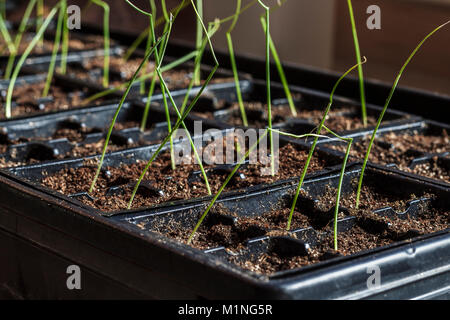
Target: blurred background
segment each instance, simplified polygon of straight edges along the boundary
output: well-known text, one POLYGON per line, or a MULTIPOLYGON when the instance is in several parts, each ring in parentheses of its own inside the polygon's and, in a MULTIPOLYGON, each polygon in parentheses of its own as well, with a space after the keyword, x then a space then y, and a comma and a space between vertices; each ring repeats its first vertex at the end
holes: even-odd
MULTIPOLYGON (((450 0, 353 0, 353 4, 362 54, 368 58, 368 62, 365 66, 365 77, 392 82, 401 66, 410 53, 423 37, 437 26, 450 19, 450 0), (366 23, 370 15, 366 11, 370 5, 377 5, 381 10, 381 30, 368 30, 366 23)), ((283 61, 342 72, 355 63, 355 55, 347 4, 346 0, 287 0, 282 6, 271 14, 271 33, 280 55, 283 61)), ((424 89, 450 95, 450 26, 439 32, 428 42, 424 46, 409 66, 401 81, 401 85, 424 89)), ((264 57, 264 36, 258 16, 263 13, 262 8, 256 5, 241 15, 233 34, 235 52, 243 54, 264 57)), ((147 17, 138 14, 122 0, 108 0, 111 7, 111 29, 138 33, 148 26, 147 17)), ((192 8, 188 7, 180 15, 175 24, 173 38, 193 42, 195 33, 195 17, 192 8)), ((235 0, 204 0, 204 21, 211 21, 217 17, 222 18, 233 14, 236 6, 235 0)), ((93 5, 87 6, 88 0, 69 0, 69 4, 76 4, 83 8, 82 24, 102 24, 102 9, 93 5)), ((224 25, 221 32, 215 35, 213 41, 216 49, 227 50, 225 35, 228 25, 224 25)), ((149 10, 149 0, 133 0, 132 2, 144 10, 149 10)), ((166 0, 169 8, 176 6, 181 0, 166 0)), ((264 0, 267 5, 277 5, 277 0, 264 0)), ((20 16, 20 8, 9 17, 20 16)), ((252 1, 242 0, 244 6, 252 1)))

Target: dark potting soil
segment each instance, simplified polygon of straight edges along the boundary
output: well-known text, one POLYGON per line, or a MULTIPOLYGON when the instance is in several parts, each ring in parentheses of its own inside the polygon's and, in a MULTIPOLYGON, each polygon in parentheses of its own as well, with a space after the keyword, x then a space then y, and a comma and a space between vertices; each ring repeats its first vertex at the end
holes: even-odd
MULTIPOLYGON (((125 61, 122 57, 112 56, 110 59, 110 69, 112 73, 110 77, 110 86, 119 86, 127 81, 131 80, 134 74, 142 62, 142 58, 136 58, 125 61), (114 74, 120 75, 120 79, 115 79, 114 74)), ((69 74, 81 79, 86 79, 102 85, 102 79, 104 64, 104 57, 96 57, 85 61, 84 61, 81 68, 69 67, 69 74), (96 74, 91 73, 96 70, 96 74)), ((193 70, 180 68, 176 68, 162 73, 169 90, 184 88, 188 87, 193 70)), ((150 73, 154 71, 155 65, 154 61, 149 61, 146 67, 146 69, 141 71, 142 75, 150 73)), ((213 78, 211 82, 216 83, 220 80, 213 78)), ((159 78, 156 76, 156 82, 159 83, 159 78)), ((150 77, 147 81, 151 81, 150 77)))
MULTIPOLYGON (((71 38, 69 40, 69 50, 89 50, 93 49, 102 48, 103 44, 103 37, 98 36, 94 35, 83 36, 83 40, 71 38)), ((51 54, 53 49, 53 43, 55 42, 45 39, 44 38, 43 45, 36 45, 31 53, 32 54, 51 54)), ((22 38, 19 48, 18 53, 19 56, 26 50, 29 44, 32 40, 35 34, 31 33, 25 33, 22 38)), ((1 36, 0 41, 0 52, 4 55, 8 55, 9 51, 6 43, 1 36)), ((15 34, 10 34, 14 42, 15 34)))
MULTIPOLYGON (((291 230, 297 230, 312 227, 318 232, 317 243, 311 246, 307 254, 284 255, 276 252, 267 252, 263 254, 255 254, 250 258, 245 254, 232 255, 228 260, 247 270, 262 274, 271 274, 278 271, 293 269, 320 262, 329 257, 350 255, 362 251, 368 250, 415 237, 447 229, 450 223, 450 212, 446 210, 433 208, 429 202, 424 202, 419 205, 418 211, 413 214, 386 216, 373 213, 373 210, 391 206, 397 212, 404 212, 408 207, 408 203, 412 200, 434 197, 429 194, 425 194, 420 197, 414 195, 404 198, 391 195, 381 194, 371 187, 364 186, 361 201, 362 205, 360 210, 350 209, 350 214, 355 217, 353 226, 347 231, 338 233, 338 251, 334 250, 333 222, 335 217, 322 209, 328 210, 335 202, 336 190, 328 190, 324 196, 320 197, 317 211, 300 207, 295 210, 292 221, 291 230), (323 215, 325 222, 318 223, 318 215, 323 215)), ((289 208, 277 208, 260 216, 243 216, 228 210, 219 204, 213 207, 195 235, 191 244, 195 248, 203 250, 224 246, 228 252, 241 253, 246 253, 246 240, 266 236, 277 237, 281 236, 296 237, 296 233, 292 234, 286 231, 287 222, 290 212, 289 208)), ((186 223, 176 219, 168 219, 152 222, 151 230, 185 243, 192 232, 193 227, 187 227, 186 223)), ((352 208, 355 201, 355 194, 345 194, 342 199, 341 207, 352 208)), ((337 219, 345 218, 345 214, 341 212, 337 219)))
MULTIPOLYGON (((446 131, 447 130, 443 130, 442 135, 425 135, 416 133, 410 134, 398 134, 391 132, 376 139, 369 157, 369 161, 374 163, 386 165, 387 164, 396 164, 399 169, 405 171, 444 181, 449 182, 449 174, 448 169, 441 167, 435 160, 431 163, 419 165, 413 168, 409 168, 411 161, 417 158, 417 152, 423 153, 436 154, 447 152, 449 151, 450 139, 446 131)), ((370 142, 370 136, 367 136, 362 140, 353 143, 350 155, 355 160, 360 160, 364 159, 366 153, 370 142)), ((346 151, 346 145, 342 144, 326 144, 327 147, 344 152, 346 151)))
MULTIPOLYGON (((45 85, 44 81, 39 83, 34 83, 14 87, 13 97, 13 101, 16 105, 12 107, 12 117, 39 114, 54 111, 66 110, 72 107, 78 107, 82 106, 82 102, 87 91, 87 89, 83 90, 77 90, 68 92, 65 88, 54 84, 52 84, 47 98, 41 98, 45 85)), ((2 98, 0 109, 0 120, 5 118, 4 109, 5 103, 2 98)), ((101 100, 96 100, 97 104, 101 102, 101 100)))
MULTIPOLYGON (((198 173, 200 169, 198 165, 188 164, 178 165, 175 171, 171 170, 170 154, 164 153, 156 159, 146 174, 144 179, 149 187, 141 187, 133 203, 133 208, 149 206, 164 202, 206 196, 207 192, 202 176, 198 173)), ((146 163, 138 160, 136 163, 115 168, 109 167, 101 174, 93 193, 94 201, 83 197, 82 202, 107 212, 126 209, 132 190, 146 163), (121 187, 114 196, 111 192, 110 187, 121 187)), ((269 183, 301 175, 308 152, 297 150, 291 144, 280 148, 280 166, 276 176, 261 176, 261 170, 263 166, 255 164, 243 166, 228 185, 226 191, 239 189, 263 183, 269 183)), ((96 170, 97 161, 94 161, 79 169, 65 169, 56 174, 44 178, 41 184, 67 195, 88 191, 96 170)), ((216 193, 230 172, 229 170, 213 171, 211 166, 204 166, 208 171, 208 178, 212 192, 216 193)), ((325 165, 324 161, 314 157, 310 165, 309 172, 323 169, 325 165)))

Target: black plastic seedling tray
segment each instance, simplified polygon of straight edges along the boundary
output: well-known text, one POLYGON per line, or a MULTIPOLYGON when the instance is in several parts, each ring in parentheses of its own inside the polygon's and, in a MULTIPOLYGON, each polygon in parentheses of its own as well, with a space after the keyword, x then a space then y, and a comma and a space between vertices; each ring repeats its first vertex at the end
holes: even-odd
MULTIPOLYGON (((297 269, 264 276, 247 271, 229 262, 230 253, 219 247, 201 251, 175 241, 155 232, 156 221, 166 225, 169 218, 183 221, 185 227, 190 228, 206 203, 202 198, 195 202, 115 214, 107 217, 71 201, 52 196, 44 190, 25 183, 6 173, 2 173, 8 178, 2 188, 8 185, 20 188, 21 192, 13 192, 9 187, 1 192, 2 200, 9 199, 14 201, 16 207, 7 209, 2 217, 4 228, 13 234, 28 238, 37 247, 42 247, 104 279, 103 287, 125 287, 115 292, 120 296, 132 292, 134 296, 158 298, 178 298, 239 299, 260 298, 283 299, 391 298, 396 299, 427 298, 443 298, 448 297, 450 235, 448 230, 428 235, 407 234, 405 240, 397 241, 387 246, 344 257, 329 257, 320 263, 297 269), (368 270, 375 266, 381 269, 381 287, 367 288, 368 270), (37 195, 47 203, 37 200, 37 195)), ((240 215, 262 215, 272 206, 285 206, 289 204, 296 179, 271 185, 255 187, 248 190, 229 194, 220 200, 221 205, 240 215)), ((370 166, 368 176, 386 194, 399 194, 407 197, 411 193, 431 192, 438 197, 431 203, 431 207, 448 207, 448 188, 420 181, 389 170, 370 166)), ((242 258, 256 258, 268 250, 291 255, 305 255, 309 247, 314 247, 323 235, 312 228, 294 230, 300 240, 283 237, 267 237, 248 239, 240 254, 242 258)), ((313 197, 320 198, 327 185, 335 185, 340 171, 337 169, 315 174, 305 182, 305 188, 313 197)), ((406 212, 396 212, 389 208, 373 208, 379 215, 414 215, 422 202, 426 203, 431 200, 424 199, 410 203, 406 212)), ((62 283, 53 281, 44 285, 46 297, 61 294, 66 297, 62 283)), ((21 281, 29 298, 35 293, 28 289, 29 280, 25 272, 16 278, 10 278, 5 282, 14 287, 21 281)), ((339 221, 339 231, 344 234, 359 222, 350 216, 339 221)), ((35 282, 44 280, 47 273, 59 266, 47 260, 49 268, 30 275, 35 282)), ((86 282, 86 290, 75 294, 79 297, 100 297, 101 291, 96 295, 91 283, 86 282)), ((347 183, 358 174, 360 165, 349 165, 346 176, 347 183)), ((13 255, 23 267, 35 257, 17 253, 13 255)), ((12 170, 22 176, 32 176, 35 168, 12 170)), ((237 259, 234 251, 232 259, 237 259)))
MULTIPOLYGON (((53 139, 57 129, 82 130, 81 144, 100 140, 117 104, 119 92, 113 102, 0 122, 0 140, 8 146, 1 157, 10 163, 0 170, 0 261, 9 261, 0 265, 0 289, 20 298, 93 298, 282 299, 450 299, 450 229, 434 232, 418 232, 412 229, 400 234, 391 232, 389 219, 415 219, 422 213, 442 211, 441 220, 448 216, 450 188, 447 183, 400 171, 393 167, 368 164, 366 183, 383 195, 395 195, 407 201, 412 194, 418 196, 401 209, 374 205, 370 209, 371 216, 367 219, 352 215, 350 208, 342 206, 338 227, 341 238, 359 228, 374 229, 390 237, 387 245, 343 256, 325 252, 320 261, 304 266, 262 274, 246 267, 246 263, 258 261, 266 254, 276 254, 282 257, 305 259, 330 236, 330 218, 332 211, 318 206, 330 187, 336 187, 344 154, 325 145, 336 143, 333 139, 321 140, 317 148, 317 156, 324 160, 325 168, 308 175, 304 187, 309 196, 302 194, 297 209, 305 211, 310 223, 289 233, 276 236, 268 230, 253 229, 251 235, 241 239, 239 250, 232 250, 223 244, 197 249, 165 236, 168 226, 181 223, 187 233, 212 197, 203 197, 166 202, 138 209, 109 212, 99 211, 81 200, 90 196, 82 192, 67 196, 43 186, 40 179, 64 168, 81 168, 97 156, 62 159, 57 156, 73 150, 74 144, 66 139, 53 139), (67 270, 69 265, 79 265, 83 274, 82 290, 67 290, 67 270), (368 286, 368 280, 374 267, 381 271, 381 285, 376 287, 368 286), (373 217, 383 217, 381 222, 373 217)), ((205 222, 205 226, 225 225, 233 230, 238 229, 239 221, 248 217, 258 217, 271 210, 289 207, 298 177, 269 184, 225 192, 217 204, 231 214, 213 211, 205 222)), ((139 160, 148 160, 157 147, 155 143, 167 132, 160 96, 153 97, 149 129, 144 136, 134 127, 116 131, 113 138, 127 149, 107 154, 104 165, 114 167, 139 160), (134 141, 144 141, 148 146, 134 146, 134 141)), ((215 128, 229 130, 237 125, 229 121, 233 113, 232 104, 236 102, 234 82, 211 84, 185 122, 191 130, 195 120, 202 121, 203 129, 215 128)), ((287 67, 288 78, 297 77, 292 90, 298 107, 311 111, 324 109, 329 99, 327 92, 335 81, 335 75, 306 69, 287 67)), ((426 121, 411 114, 390 109, 380 132, 426 132, 431 128, 448 128, 444 125, 426 121)), ((297 134, 312 132, 316 124, 313 118, 295 119, 284 117, 275 122, 278 129, 297 134)), ((259 80, 243 80, 241 86, 245 100, 265 103, 265 84, 259 80)), ((139 119, 144 106, 145 97, 125 102, 118 123, 139 119)), ((359 109, 356 100, 340 96, 335 98, 334 109, 346 116, 358 116, 359 109)), ((263 61, 240 57, 237 62, 254 77, 262 79, 263 61)), ((416 107, 419 100, 438 105, 444 100, 422 93, 412 94, 399 90, 406 102, 416 107)), ((361 168, 361 163, 350 163, 347 168, 343 194, 350 193, 361 168)), ((94 93, 103 88, 77 79, 57 75, 55 81, 71 88, 90 87, 94 93)), ((448 152, 436 155, 418 154, 413 163, 432 160, 448 165, 448 152)), ((101 54, 101 50, 70 53, 70 63, 79 64, 81 60, 101 54)), ((286 104, 282 87, 274 82, 273 87, 274 109, 286 104)), ((290 143, 297 149, 308 151, 310 141, 281 138, 281 146, 290 143)), ((175 58, 193 50, 188 46, 171 45, 167 54, 175 58)), ((27 60, 36 73, 49 61, 47 56, 27 60)), ((354 137, 356 141, 365 134, 363 130, 339 130, 340 134, 354 137)), ((208 174, 229 172, 230 167, 216 166, 208 169, 208 174)), ((186 90, 172 91, 177 104, 182 103, 186 90)), ((343 93, 352 98, 354 93, 348 90, 355 82, 345 81, 343 93)), ((370 104, 368 113, 376 117, 382 109, 370 104)), ((257 126, 264 127, 264 114, 256 113, 257 126)), ((37 81, 42 75, 26 76, 19 81, 37 81)), ((227 66, 228 56, 218 54, 223 66, 227 66)), ((133 38, 126 36, 116 40, 129 43, 133 38)), ((370 82, 369 89, 387 88, 370 82)), ((115 192, 124 186, 119 183, 110 187, 115 192)), ((203 138, 195 135, 195 142, 203 138)), ((199 179, 198 172, 191 179, 199 179)))

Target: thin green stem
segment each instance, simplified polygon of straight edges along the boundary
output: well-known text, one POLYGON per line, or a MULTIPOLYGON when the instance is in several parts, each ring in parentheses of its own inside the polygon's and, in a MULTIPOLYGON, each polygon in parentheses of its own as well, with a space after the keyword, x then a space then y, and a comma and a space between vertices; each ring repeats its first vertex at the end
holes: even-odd
MULTIPOLYGON (((143 31, 139 34, 138 38, 132 43, 127 51, 124 56, 124 60, 127 61, 133 54, 143 41, 147 38, 149 33, 150 33, 150 26, 143 31)), ((171 12, 174 11, 180 11, 189 5, 189 2, 185 1, 184 1, 179 5, 170 10, 171 12)), ((156 28, 158 26, 165 21, 165 17, 160 17, 156 20, 155 25, 156 28)))
POLYGON ((193 230, 188 239, 187 244, 190 244, 199 228, 209 212, 212 208, 228 184, 242 165, 244 163, 245 159, 249 157, 250 153, 252 153, 259 144, 262 139, 267 136, 268 130, 267 128, 262 135, 258 139, 249 149, 246 153, 238 162, 219 189, 215 196, 213 198, 200 218, 197 223, 193 230))
POLYGON ((6 25, 4 20, 2 16, 0 14, 0 31, 2 34, 9 50, 10 54, 16 52, 16 48, 6 25))
MULTIPOLYGON (((296 207, 299 195, 311 161, 319 138, 317 136, 314 140, 309 152, 308 157, 306 161, 305 166, 302 172, 299 183, 297 187, 292 206, 291 207, 290 213, 287 225, 287 230, 290 230, 294 212, 296 207)), ((333 103, 333 98, 334 94, 340 83, 350 72, 357 68, 359 64, 357 64, 345 72, 338 80, 331 91, 330 96, 329 102, 317 130, 317 134, 320 135, 325 123, 328 114, 330 110, 333 103)), ((360 63, 365 63, 367 59, 363 58, 365 60, 360 63)))
POLYGON ((360 47, 357 32, 353 9, 352 5, 351 0, 347 0, 350 18, 351 22, 352 32, 354 43, 357 62, 359 66, 358 69, 359 79, 360 93, 361 105, 362 119, 364 127, 368 126, 367 125, 367 118, 366 103, 365 92, 364 81, 363 68, 361 62, 361 58, 360 47))
POLYGON ((145 61, 151 56, 156 49, 159 44, 164 38, 160 38, 157 42, 155 46, 148 52, 146 54, 143 61, 135 72, 132 79, 129 83, 127 89, 123 95, 114 115, 106 137, 105 142, 100 160, 98 166, 95 176, 90 186, 89 193, 92 193, 94 189, 103 165, 104 160, 109 142, 115 124, 120 111, 131 89, 133 82, 135 81, 143 66, 145 61))
MULTIPOLYGON (((44 0, 37 0, 36 13, 36 33, 41 29, 44 19, 44 0)), ((43 35, 42 35, 39 40, 38 45, 39 47, 43 47, 44 41, 43 35)))
MULTIPOLYGON (((270 39, 270 45, 272 56, 274 59, 278 72, 280 79, 282 83, 289 106, 291 110, 291 112, 294 117, 297 116, 297 112, 287 80, 282 64, 272 38, 271 36, 270 39)), ((260 17, 261 21, 264 31, 266 32, 266 23, 264 19, 264 17, 260 17)))
POLYGON ((67 71, 67 59, 69 48, 69 32, 68 21, 67 4, 67 0, 64 0, 63 4, 64 8, 63 11, 65 12, 64 16, 63 27, 62 44, 61 59, 61 73, 66 75, 67 71))
POLYGON ((11 118, 11 113, 12 97, 15 84, 20 71, 26 59, 27 59, 31 52, 39 41, 42 36, 56 13, 59 9, 60 5, 58 3, 50 12, 48 16, 45 20, 41 27, 24 52, 21 56, 15 68, 10 81, 6 101, 5 114, 6 118, 11 118))
POLYGON ((343 181, 348 160, 352 145, 353 141, 353 139, 348 137, 347 142, 348 140, 347 148, 343 164, 341 170, 338 187, 336 199, 335 213, 334 222, 334 250, 338 251, 338 220, 340 201, 342 190, 343 181))
MULTIPOLYGON (((196 50, 199 51, 201 47, 203 38, 202 34, 203 34, 202 26, 203 22, 203 0, 196 0, 197 8, 196 6, 197 14, 201 18, 197 19, 196 38, 196 50)), ((195 80, 194 81, 194 85, 198 86, 199 85, 200 85, 201 78, 200 69, 201 61, 195 65, 194 68, 194 72, 193 76, 195 80)))
POLYGON ((410 62, 423 45, 432 35, 445 26, 450 23, 450 21, 448 21, 441 25, 436 28, 425 37, 417 46, 412 52, 400 70, 397 76, 394 81, 393 85, 387 99, 382 111, 378 119, 377 124, 372 134, 368 149, 365 156, 359 180, 357 192, 356 203, 356 208, 359 208, 360 202, 360 198, 362 187, 365 170, 368 162, 372 147, 376 137, 376 135, 383 119, 385 113, 392 99, 392 98, 404 71, 410 62))
POLYGON ((54 74, 56 64, 56 60, 60 46, 64 17, 66 13, 63 9, 64 9, 64 1, 60 1, 60 12, 59 12, 57 25, 55 38, 52 53, 51 59, 44 88, 42 93, 42 97, 47 97, 49 93, 54 74))
MULTIPOLYGON (((133 82, 129 81, 115 87, 102 91, 87 98, 82 101, 81 104, 84 105, 96 100, 104 97, 108 95, 112 94, 125 88, 133 82)), ((194 51, 186 55, 161 68, 161 72, 169 71, 178 66, 188 61, 196 56, 198 52, 194 51)), ((156 71, 152 71, 152 72, 140 77, 136 79, 136 82, 141 81, 157 76, 156 71)))
POLYGON ((13 71, 14 63, 17 56, 21 41, 22 41, 23 33, 24 35, 30 17, 36 4, 36 0, 31 0, 28 4, 23 17, 20 24, 14 41, 14 45, 16 49, 13 53, 10 53, 5 71, 5 79, 10 79, 12 71, 13 71))
MULTIPOLYGON (((264 4, 261 0, 258 0, 259 4, 263 7, 266 12, 265 15, 265 22, 267 27, 265 31, 266 39, 266 79, 267 99, 268 121, 268 127, 270 131, 272 128, 272 110, 271 91, 270 68, 270 8, 264 4)), ((274 147, 273 134, 271 130, 269 133, 269 137, 271 153, 271 175, 274 176, 275 174, 275 166, 274 147)))
POLYGON ((104 12, 103 22, 104 40, 104 60, 103 83, 103 87, 109 87, 109 76, 110 54, 110 39, 109 24, 110 8, 108 4, 104 1, 100 0, 90 0, 95 4, 103 8, 104 12))
POLYGON ((236 25, 241 7, 241 0, 237 0, 235 15, 230 27, 227 32, 226 35, 229 52, 232 69, 236 88, 236 94, 241 114, 242 121, 244 126, 248 126, 248 122, 241 91, 238 72, 237 68, 236 63, 231 33, 236 25))
MULTIPOLYGON (((204 32, 208 38, 208 42, 211 53, 214 60, 215 64, 203 85, 198 92, 184 113, 181 118, 178 119, 171 132, 167 135, 146 165, 138 180, 134 189, 127 208, 131 208, 134 199, 140 184, 155 158, 157 157, 165 145, 180 126, 196 104, 214 75, 220 65, 215 54, 215 52, 210 39, 208 35, 208 32, 202 21, 202 25, 204 32)), ((192 6, 199 20, 200 20, 200 17, 193 1, 191 0, 192 6)), ((168 92, 166 85, 162 80, 161 85, 165 87, 168 92)))

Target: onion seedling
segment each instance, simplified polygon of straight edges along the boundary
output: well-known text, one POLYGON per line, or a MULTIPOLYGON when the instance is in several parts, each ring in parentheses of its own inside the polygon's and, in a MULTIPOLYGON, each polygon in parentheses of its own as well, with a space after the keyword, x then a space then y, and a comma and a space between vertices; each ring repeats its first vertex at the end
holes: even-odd
POLYGON ((241 8, 241 0, 237 0, 236 11, 235 16, 231 24, 231 25, 226 33, 227 43, 229 51, 230 59, 231 64, 235 82, 236 90, 236 94, 241 114, 242 120, 244 126, 248 126, 248 122, 245 110, 240 87, 239 78, 235 58, 231 34, 236 24, 239 17, 239 12, 241 8))
POLYGON ((364 127, 368 126, 367 125, 367 117, 366 102, 365 93, 364 80, 363 69, 361 61, 361 56, 359 43, 356 26, 353 9, 352 5, 351 0, 347 0, 350 18, 355 49, 356 57, 358 65, 359 82, 361 103, 362 119, 364 127))
MULTIPOLYGON (((129 59, 145 39, 147 39, 150 33, 150 27, 148 27, 142 32, 141 32, 137 38, 130 46, 127 50, 125 54, 123 59, 126 61, 130 60, 129 59)), ((187 1, 182 1, 181 4, 171 9, 170 12, 176 12, 180 11, 186 7, 191 3, 187 1)), ((165 17, 163 16, 162 16, 155 21, 155 27, 159 26, 161 24, 165 21, 165 17)))
POLYGON ((36 0, 31 0, 28 4, 25 10, 24 15, 19 26, 18 31, 16 35, 14 41, 14 45, 15 49, 12 53, 11 51, 9 56, 7 66, 6 66, 4 78, 9 81, 13 69, 15 60, 17 56, 20 44, 22 40, 23 35, 25 32, 30 17, 35 5, 36 5, 36 0))
MULTIPOLYGON (((44 19, 44 0, 37 0, 36 11, 36 33, 41 29, 44 19)), ((43 48, 44 42, 43 34, 39 39, 38 46, 43 48)))
MULTIPOLYGON (((316 137, 313 142, 304 168, 300 178, 300 180, 295 194, 293 203, 291 208, 289 217, 287 225, 287 231, 290 230, 294 212, 303 183, 305 178, 317 144, 319 137, 316 137)), ((317 131, 317 135, 319 135, 324 127, 325 121, 333 103, 333 98, 334 94, 340 83, 349 73, 359 66, 359 64, 356 64, 344 73, 338 80, 335 84, 330 94, 330 98, 322 119, 318 127, 317 131)), ((364 59, 361 63, 364 63, 368 60, 364 59)))
MULTIPOLYGON (((196 11, 197 17, 196 38, 196 49, 199 53, 201 48, 203 41, 203 26, 204 28, 203 19, 203 0, 196 0, 196 11)), ((201 81, 201 74, 200 70, 201 60, 199 60, 196 64, 195 63, 193 76, 194 80, 194 85, 199 86, 201 81)))
POLYGON ((372 134, 368 149, 365 156, 359 180, 356 199, 356 208, 359 208, 360 202, 360 198, 362 187, 365 170, 368 162, 372 147, 376 137, 377 132, 380 126, 383 119, 385 113, 391 101, 395 91, 401 78, 403 73, 410 62, 426 41, 435 33, 445 26, 450 23, 448 20, 447 22, 437 27, 424 38, 417 46, 412 52, 400 70, 396 78, 395 79, 392 87, 385 104, 378 119, 377 124, 372 134))
POLYGON ((56 62, 57 55, 60 47, 61 38, 64 20, 64 17, 66 14, 67 3, 66 0, 62 0, 59 2, 60 6, 57 24, 55 38, 53 46, 52 54, 50 63, 45 84, 42 95, 43 97, 47 97, 50 89, 54 73, 56 62))
POLYGON ((104 1, 100 0, 90 0, 95 4, 103 8, 104 14, 103 22, 104 40, 104 59, 103 82, 103 87, 109 87, 109 75, 110 53, 110 41, 109 24, 110 8, 108 4, 104 1))
POLYGON ((58 3, 51 11, 43 23, 41 27, 21 56, 15 68, 10 81, 7 94, 6 101, 5 114, 6 118, 11 118, 11 113, 12 97, 15 84, 20 71, 25 61, 39 41, 42 36, 49 25, 54 16, 58 11, 60 9, 61 3, 58 3))
POLYGON ((265 21, 266 29, 265 27, 266 43, 266 51, 265 49, 266 57, 266 72, 267 100, 268 120, 269 136, 269 140, 271 152, 271 175, 274 176, 275 174, 275 168, 274 149, 273 134, 271 130, 272 128, 271 92, 270 69, 270 8, 264 4, 261 0, 258 0, 258 3, 262 6, 265 11, 265 21))
MULTIPOLYGON (((215 63, 210 73, 202 86, 182 115, 180 119, 180 116, 171 131, 162 142, 158 148, 154 153, 151 158, 146 165, 137 182, 134 189, 127 208, 131 208, 133 201, 141 183, 146 173, 154 160, 159 154, 165 145, 184 121, 187 116, 191 111, 198 101, 203 92, 211 80, 218 68, 219 64, 214 51, 212 44, 205 26, 204 27, 203 21, 201 21, 203 30, 207 37, 208 42, 211 53, 215 63)), ((191 0, 192 6, 199 20, 201 20, 200 16, 193 1, 191 0)), ((163 78, 160 77, 161 82, 161 86, 164 87, 167 92, 169 92, 168 88, 163 78)), ((157 70, 160 74, 160 65, 157 70)))
POLYGON ((92 193, 94 189, 103 165, 104 160, 106 153, 107 147, 115 124, 120 111, 130 91, 132 86, 141 70, 144 64, 145 60, 149 59, 150 57, 155 51, 157 47, 162 41, 167 34, 166 33, 158 40, 151 50, 147 52, 142 62, 138 68, 135 72, 131 80, 128 84, 127 88, 121 99, 114 115, 107 134, 103 148, 102 154, 100 159, 96 173, 89 189, 89 193, 92 193))
MULTIPOLYGON (((295 118, 297 115, 297 113, 295 105, 289 87, 286 76, 277 51, 272 38, 273 37, 269 36, 270 46, 271 53, 278 71, 279 76, 290 108, 292 114, 295 118)), ((266 21, 262 15, 260 18, 261 22, 264 32, 267 32, 266 27, 266 21)))

